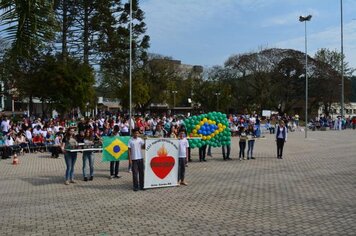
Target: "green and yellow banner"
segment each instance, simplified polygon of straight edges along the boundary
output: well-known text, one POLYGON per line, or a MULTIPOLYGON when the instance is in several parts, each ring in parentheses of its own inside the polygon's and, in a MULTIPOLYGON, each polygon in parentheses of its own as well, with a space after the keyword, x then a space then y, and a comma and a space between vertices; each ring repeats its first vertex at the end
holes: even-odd
POLYGON ((128 144, 130 137, 128 136, 121 136, 123 137, 117 136, 113 136, 115 137, 103 137, 103 152, 102 161, 106 162, 109 161, 115 161, 128 160, 128 144))

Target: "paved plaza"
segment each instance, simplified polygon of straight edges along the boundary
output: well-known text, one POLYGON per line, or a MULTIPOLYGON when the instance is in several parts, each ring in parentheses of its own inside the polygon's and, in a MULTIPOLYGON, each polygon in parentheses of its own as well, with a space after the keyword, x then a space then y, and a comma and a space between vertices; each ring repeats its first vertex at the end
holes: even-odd
POLYGON ((183 235, 356 235, 356 130, 322 131, 308 132, 308 139, 305 141, 303 132, 290 133, 285 147, 284 160, 276 159, 276 147, 273 135, 268 134, 255 142, 255 160, 238 161, 238 139, 234 137, 232 143, 232 161, 222 161, 221 148, 214 148, 207 162, 199 163, 197 155, 197 149, 193 149, 193 160, 187 169, 187 186, 164 188, 132 192, 132 177, 127 171, 127 161, 122 161, 120 167, 122 179, 109 180, 109 163, 101 163, 101 154, 96 154, 95 177, 93 182, 83 182, 81 172, 82 162, 80 153, 75 171, 77 183, 65 187, 64 183, 65 159, 52 159, 49 154, 27 154, 20 158, 20 165, 13 166, 10 159, 0 161, 0 235, 183 235))

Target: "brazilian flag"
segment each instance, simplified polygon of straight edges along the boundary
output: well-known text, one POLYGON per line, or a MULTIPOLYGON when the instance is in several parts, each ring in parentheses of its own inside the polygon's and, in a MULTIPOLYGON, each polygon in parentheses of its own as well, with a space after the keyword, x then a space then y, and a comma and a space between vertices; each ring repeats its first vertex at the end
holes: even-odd
POLYGON ((103 154, 102 161, 106 162, 107 161, 113 161, 128 160, 128 144, 130 137, 128 136, 115 136, 113 137, 103 137, 103 154))

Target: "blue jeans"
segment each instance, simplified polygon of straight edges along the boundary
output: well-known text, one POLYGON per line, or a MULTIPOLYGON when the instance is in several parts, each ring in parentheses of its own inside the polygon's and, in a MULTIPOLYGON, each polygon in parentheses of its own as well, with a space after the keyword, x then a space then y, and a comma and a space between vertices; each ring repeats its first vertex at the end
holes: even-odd
POLYGON ((89 165, 90 175, 91 178, 94 174, 94 156, 93 156, 91 151, 84 151, 83 154, 83 169, 82 167, 83 173, 83 177, 87 177, 86 170, 86 165, 87 161, 89 161, 89 165))
POLYGON ((247 158, 252 157, 253 157, 253 152, 255 140, 248 140, 248 145, 247 158))
POLYGON ((246 143, 245 141, 241 141, 243 142, 239 142, 239 149, 240 147, 239 154, 239 158, 244 157, 245 157, 245 153, 246 143))
POLYGON ((77 153, 75 152, 71 152, 67 151, 64 156, 65 158, 66 167, 65 178, 67 180, 73 180, 74 178, 74 168, 77 158, 77 153))

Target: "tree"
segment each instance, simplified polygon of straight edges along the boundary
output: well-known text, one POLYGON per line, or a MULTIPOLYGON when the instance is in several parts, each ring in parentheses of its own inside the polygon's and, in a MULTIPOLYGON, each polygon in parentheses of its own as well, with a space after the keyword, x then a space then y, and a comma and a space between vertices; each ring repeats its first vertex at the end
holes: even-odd
POLYGON ((38 49, 38 45, 45 41, 52 40, 54 36, 53 32, 56 24, 53 12, 53 1, 47 0, 19 1, 3 0, 0 3, 0 11, 4 11, 0 17, 0 26, 6 26, 2 30, 6 35, 4 38, 13 42, 14 56, 27 58, 31 58, 34 53, 38 49))
MULTIPOLYGON (((337 52, 336 50, 332 51, 324 48, 317 51, 314 57, 317 62, 318 62, 318 66, 316 71, 317 75, 316 77, 318 82, 316 84, 315 90, 319 98, 318 102, 322 103, 324 114, 328 116, 332 107, 333 103, 340 102, 341 98, 341 63, 342 57, 341 53, 337 52), (319 92, 322 91, 322 93, 319 92)), ((346 101, 350 101, 351 95, 351 79, 352 75, 355 70, 349 66, 347 62, 344 62, 345 91, 345 95, 346 101)))
MULTIPOLYGON (((278 110, 281 114, 295 112, 300 113, 304 105, 303 101, 305 92, 305 54, 296 50, 288 49, 268 49, 255 53, 250 53, 231 56, 225 63, 225 67, 235 74, 235 79, 232 79, 234 88, 233 91, 237 91, 237 103, 240 109, 238 110, 245 110, 240 106, 245 106, 250 112, 255 111, 259 112, 263 109, 269 109, 278 110)), ((327 74, 331 76, 336 71, 330 65, 324 64, 308 56, 308 61, 309 95, 309 107, 311 111, 316 111, 319 106, 320 99, 327 92, 330 87, 330 82, 325 75, 327 74)))
POLYGON ((64 114, 74 108, 84 109, 87 103, 94 104, 95 95, 94 88, 95 80, 92 68, 87 64, 80 61, 80 60, 68 57, 66 62, 63 61, 60 56, 47 55, 45 58, 43 63, 35 75, 33 81, 36 86, 33 90, 33 96, 40 98, 43 102, 45 101, 51 104, 51 108, 54 108, 62 114, 64 114))
MULTIPOLYGON (((93 19, 94 25, 94 29, 98 30, 96 42, 97 48, 100 55, 100 65, 101 79, 100 84, 101 90, 107 90, 109 95, 122 100, 125 107, 129 107, 127 102, 129 82, 129 49, 130 45, 129 22, 129 15, 130 7, 129 3, 121 4, 120 1, 108 1, 103 1, 97 10, 96 15, 93 19)), ((133 18, 132 46, 133 72, 133 84, 141 84, 134 89, 142 88, 144 91, 138 92, 143 95, 148 88, 142 85, 143 79, 138 77, 145 75, 144 69, 148 62, 147 50, 149 46, 149 36, 145 34, 146 30, 146 26, 144 22, 144 13, 139 7, 139 1, 132 0, 133 18)), ((143 104, 147 102, 138 100, 138 96, 133 96, 133 102, 143 104)))

